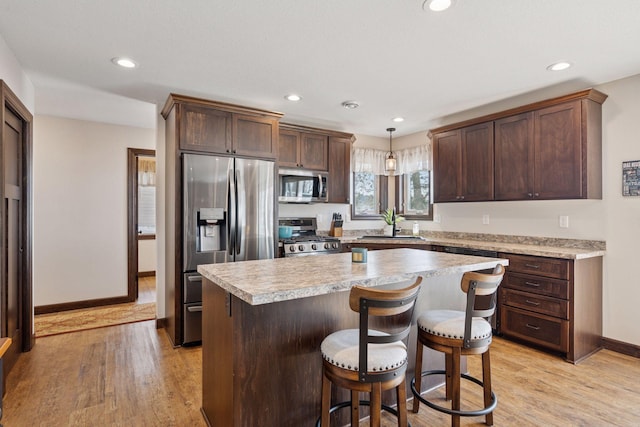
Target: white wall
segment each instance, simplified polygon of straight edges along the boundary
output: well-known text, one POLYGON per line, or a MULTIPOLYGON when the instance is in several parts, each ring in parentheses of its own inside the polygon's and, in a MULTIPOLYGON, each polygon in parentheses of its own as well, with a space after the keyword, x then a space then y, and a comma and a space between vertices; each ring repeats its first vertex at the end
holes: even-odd
POLYGON ((154 239, 152 240, 138 240, 138 272, 155 272, 157 267, 157 255, 156 240, 154 239))
POLYGON ((34 305, 36 306, 127 295, 127 147, 155 149, 156 130, 36 115, 34 123, 34 305))
POLYGON ((6 44, 4 38, 0 34, 0 79, 4 80, 9 87, 32 114, 34 113, 34 86, 23 70, 12 52, 6 44))

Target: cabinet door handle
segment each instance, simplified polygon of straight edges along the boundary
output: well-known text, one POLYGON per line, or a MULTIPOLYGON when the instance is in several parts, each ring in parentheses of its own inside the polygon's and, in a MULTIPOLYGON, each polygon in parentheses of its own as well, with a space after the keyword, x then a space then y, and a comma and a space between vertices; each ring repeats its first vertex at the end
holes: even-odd
POLYGON ((540 305, 540 303, 533 301, 529 300, 525 300, 526 302, 527 303, 531 305, 538 306, 540 305))
POLYGON ((465 198, 465 196, 460 196, 460 197, 463 201, 465 198))
POLYGON ((529 264, 525 264, 525 267, 529 268, 538 269, 541 267, 538 265, 529 264))
POLYGON ((524 283, 528 286, 536 287, 540 287, 540 284, 532 282, 526 282, 524 283))
POLYGON ((539 197, 539 193, 534 193, 535 198, 536 197, 539 197))
POLYGON ((527 195, 530 199, 531 197, 532 199, 533 195, 532 193, 528 193, 527 195))
POLYGON ((531 329, 538 330, 540 329, 540 327, 533 325, 527 323, 526 326, 526 327, 531 329))

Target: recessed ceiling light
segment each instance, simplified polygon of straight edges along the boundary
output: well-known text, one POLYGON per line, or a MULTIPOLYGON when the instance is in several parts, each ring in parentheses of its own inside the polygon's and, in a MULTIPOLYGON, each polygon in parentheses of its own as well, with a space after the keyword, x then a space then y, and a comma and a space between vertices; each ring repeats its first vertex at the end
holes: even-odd
POLYGON ((359 103, 356 101, 345 101, 341 104, 344 108, 351 109, 355 109, 359 107, 359 103))
POLYGON ((112 62, 117 65, 124 68, 135 68, 137 67, 137 63, 130 59, 125 57, 115 57, 117 58, 112 58, 112 62))
POLYGON ((297 101, 299 101, 303 98, 299 95, 295 94, 290 94, 285 96, 285 99, 296 102, 297 101))
POLYGON ((440 12, 438 11, 443 11, 451 7, 453 3, 453 0, 425 0, 423 3, 423 9, 426 10, 427 6, 431 11, 440 12))
POLYGON ((547 70, 552 71, 561 71, 567 69, 571 67, 571 63, 562 61, 564 62, 559 62, 552 64, 547 67, 547 70))
POLYGON ((404 120, 404 118, 402 117, 396 117, 392 119, 395 122, 403 122, 404 120))

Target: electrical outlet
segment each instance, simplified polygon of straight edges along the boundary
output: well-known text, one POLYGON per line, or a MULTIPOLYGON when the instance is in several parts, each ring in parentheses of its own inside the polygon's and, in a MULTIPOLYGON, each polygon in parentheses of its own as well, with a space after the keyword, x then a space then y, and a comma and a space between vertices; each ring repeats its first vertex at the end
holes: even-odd
POLYGON ((559 216, 559 227, 562 228, 569 228, 569 218, 570 217, 562 215, 564 216, 559 216))
POLYGON ((440 214, 434 214, 434 219, 432 220, 436 223, 441 223, 441 218, 440 214))
POLYGON ((485 225, 489 225, 490 223, 490 218, 488 214, 484 214, 482 217, 482 224, 485 225))

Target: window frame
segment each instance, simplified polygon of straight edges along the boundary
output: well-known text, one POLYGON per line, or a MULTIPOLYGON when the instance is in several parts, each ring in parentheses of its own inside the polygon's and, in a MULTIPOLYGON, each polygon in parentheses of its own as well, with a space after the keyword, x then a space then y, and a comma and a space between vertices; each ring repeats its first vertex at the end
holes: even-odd
POLYGON ((422 220, 433 221, 433 174, 431 170, 426 169, 425 171, 429 173, 429 183, 430 187, 429 196, 429 212, 427 215, 421 214, 406 213, 406 201, 408 196, 405 193, 405 188, 406 174, 396 176, 395 184, 396 204, 396 211, 408 220, 422 220))
POLYGON ((363 172, 352 172, 352 181, 353 185, 351 190, 353 203, 351 205, 351 220, 366 220, 381 219, 381 215, 387 208, 389 197, 388 184, 389 186, 389 177, 384 175, 374 175, 377 182, 378 190, 378 214, 368 214, 364 215, 360 214, 356 214, 356 196, 355 191, 356 173, 365 173, 363 172))

